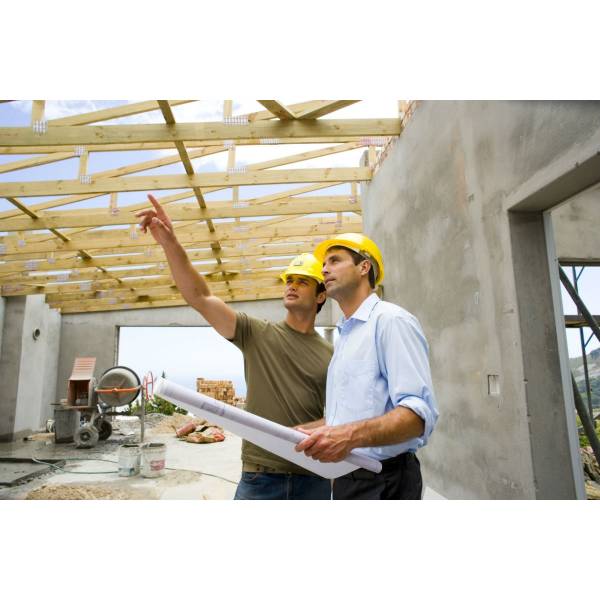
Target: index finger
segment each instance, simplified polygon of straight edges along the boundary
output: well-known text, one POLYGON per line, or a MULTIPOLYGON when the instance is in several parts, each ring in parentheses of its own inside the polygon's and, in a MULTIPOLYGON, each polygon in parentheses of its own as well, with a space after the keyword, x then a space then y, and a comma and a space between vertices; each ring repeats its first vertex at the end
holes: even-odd
POLYGON ((156 199, 152 194, 147 194, 147 196, 150 202, 151 202, 157 213, 157 215, 162 221, 164 217, 168 217, 162 206, 156 199))
POLYGON ((316 436, 310 435, 310 436, 306 438, 300 442, 295 446, 295 450, 298 452, 302 452, 308 449, 315 444, 316 440, 316 436))

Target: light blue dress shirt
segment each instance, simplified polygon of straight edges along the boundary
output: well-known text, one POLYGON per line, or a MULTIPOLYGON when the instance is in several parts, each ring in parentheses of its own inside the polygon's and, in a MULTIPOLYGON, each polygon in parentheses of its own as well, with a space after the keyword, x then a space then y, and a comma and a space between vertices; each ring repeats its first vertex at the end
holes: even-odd
POLYGON ((428 345, 418 320, 412 315, 397 305, 380 300, 376 294, 371 294, 349 319, 341 318, 337 325, 339 335, 328 371, 326 397, 326 423, 331 426, 380 416, 400 406, 409 408, 422 418, 425 424, 423 435, 400 444, 358 449, 354 451, 378 460, 390 458, 405 452, 413 452, 426 444, 438 418, 428 359, 428 345))

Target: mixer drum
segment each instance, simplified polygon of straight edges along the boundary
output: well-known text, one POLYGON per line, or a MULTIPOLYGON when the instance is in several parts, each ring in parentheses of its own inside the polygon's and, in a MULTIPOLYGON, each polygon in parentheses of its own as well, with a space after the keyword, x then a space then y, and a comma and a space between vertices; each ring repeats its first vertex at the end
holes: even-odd
POLYGON ((132 370, 124 366, 116 366, 110 368, 102 374, 98 381, 96 390, 99 402, 106 406, 115 407, 125 406, 133 402, 139 395, 141 388, 141 383, 137 374, 132 370))

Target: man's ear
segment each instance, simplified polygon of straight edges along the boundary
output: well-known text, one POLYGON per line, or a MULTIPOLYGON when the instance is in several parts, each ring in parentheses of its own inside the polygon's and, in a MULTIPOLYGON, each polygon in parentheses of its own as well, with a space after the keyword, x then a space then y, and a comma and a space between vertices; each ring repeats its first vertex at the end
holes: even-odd
POLYGON ((372 266, 370 262, 371 261, 365 260, 360 263, 361 276, 362 275, 368 275, 369 269, 373 267, 372 266))
POLYGON ((317 304, 321 304, 323 302, 327 299, 327 296, 326 291, 323 291, 317 294, 317 304))

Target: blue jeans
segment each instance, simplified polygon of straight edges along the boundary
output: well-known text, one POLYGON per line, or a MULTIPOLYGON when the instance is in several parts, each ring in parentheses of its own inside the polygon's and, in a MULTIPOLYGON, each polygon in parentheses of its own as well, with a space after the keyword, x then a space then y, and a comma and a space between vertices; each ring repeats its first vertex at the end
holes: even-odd
POLYGON ((233 500, 331 500, 331 481, 318 476, 308 476, 308 475, 243 471, 233 500))

